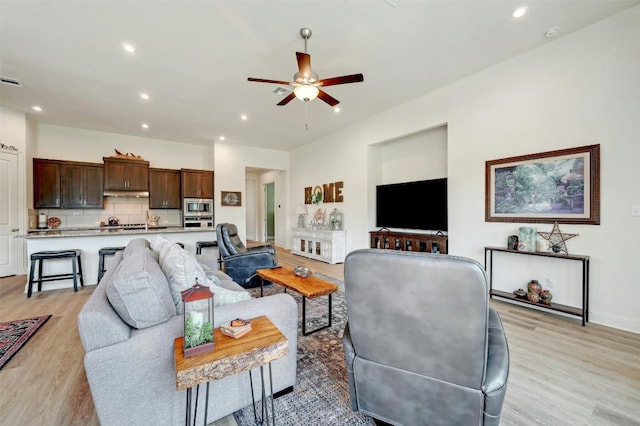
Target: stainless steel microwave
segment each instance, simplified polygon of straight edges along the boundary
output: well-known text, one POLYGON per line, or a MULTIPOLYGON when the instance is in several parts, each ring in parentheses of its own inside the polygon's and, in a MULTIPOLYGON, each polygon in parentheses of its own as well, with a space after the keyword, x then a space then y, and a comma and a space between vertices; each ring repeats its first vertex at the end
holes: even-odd
POLYGON ((212 216, 214 207, 213 203, 213 199, 206 199, 184 198, 183 203, 183 217, 196 216, 212 216))

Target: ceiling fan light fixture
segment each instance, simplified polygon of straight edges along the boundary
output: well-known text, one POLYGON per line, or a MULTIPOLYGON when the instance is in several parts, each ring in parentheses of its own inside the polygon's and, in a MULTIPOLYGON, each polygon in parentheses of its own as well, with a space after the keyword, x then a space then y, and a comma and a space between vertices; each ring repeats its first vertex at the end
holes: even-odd
POLYGON ((298 72, 294 74, 293 78, 295 83, 297 83, 301 85, 310 84, 317 82, 319 78, 317 74, 313 72, 307 75, 303 75, 299 72, 298 72))
POLYGON ((313 100, 317 97, 319 93, 319 89, 315 86, 309 85, 302 85, 295 87, 294 92, 295 96, 302 101, 307 102, 313 100))

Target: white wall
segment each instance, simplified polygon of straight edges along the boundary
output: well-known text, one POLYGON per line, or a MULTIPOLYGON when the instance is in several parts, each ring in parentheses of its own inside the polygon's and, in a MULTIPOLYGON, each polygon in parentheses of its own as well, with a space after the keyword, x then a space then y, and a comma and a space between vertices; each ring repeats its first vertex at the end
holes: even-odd
MULTIPOLYGON (((561 231, 580 235, 566 243, 570 253, 591 255, 590 321, 640 332, 640 313, 633 297, 639 285, 636 262, 640 257, 640 218, 630 216, 630 206, 640 204, 637 184, 640 180, 640 145, 637 140, 640 114, 640 50, 636 47, 640 36, 640 7, 636 7, 555 41, 378 115, 356 125, 293 152, 291 156, 291 199, 297 201, 304 186, 343 179, 345 187, 344 209, 349 250, 367 247, 375 210, 371 198, 372 176, 381 176, 368 161, 377 155, 367 147, 447 123, 447 172, 449 180, 449 253, 470 257, 483 263, 483 247, 490 245, 504 246, 508 235, 515 233, 521 224, 484 222, 484 168, 487 160, 591 144, 601 144, 601 226, 561 225, 561 231)), ((556 287, 576 285, 573 272, 568 274, 572 282, 562 282, 566 277, 563 267, 545 265, 531 268, 537 273, 550 275, 556 287)), ((525 285, 515 268, 503 272, 514 276, 513 287, 525 285)), ((551 231, 551 225, 541 224, 538 230, 551 231)))
POLYGON ((381 171, 380 181, 376 184, 389 184, 447 177, 447 132, 446 125, 394 140, 373 146, 380 148, 380 156, 378 166, 381 171))
POLYGON ((213 170, 211 147, 147 138, 130 136, 96 131, 43 124, 39 124, 37 132, 37 147, 35 156, 41 158, 101 163, 103 158, 115 155, 114 148, 124 153, 133 153, 140 156, 150 163, 150 167, 179 169, 185 168, 208 170, 213 170))

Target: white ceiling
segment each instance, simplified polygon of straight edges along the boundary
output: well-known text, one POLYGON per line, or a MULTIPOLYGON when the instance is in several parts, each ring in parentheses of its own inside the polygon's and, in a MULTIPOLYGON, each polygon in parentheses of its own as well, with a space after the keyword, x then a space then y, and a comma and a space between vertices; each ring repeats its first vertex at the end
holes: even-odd
POLYGON ((640 3, 636 0, 435 0, 427 1, 393 0, 199 1, 181 0, 0 0, 0 75, 19 80, 22 88, 0 84, 0 105, 29 113, 37 122, 189 143, 208 144, 223 134, 229 143, 289 150, 336 131, 362 119, 543 44, 550 43, 592 23, 640 3), (365 82, 327 87, 326 92, 341 101, 339 114, 319 99, 306 104, 295 99, 286 106, 275 106, 283 97, 273 93, 278 85, 248 82, 247 76, 290 81, 297 70, 295 51, 304 51, 304 42, 299 33, 301 27, 312 28, 313 34, 307 45, 313 70, 323 78, 363 72, 365 82), (528 13, 518 21, 510 17, 511 11, 519 5, 527 5, 528 13), (137 46, 137 54, 125 54, 121 45, 125 40, 137 46), (556 38, 546 39, 543 33, 553 27, 560 28, 556 38), (152 98, 143 102, 138 93, 147 92, 152 98), (44 109, 40 114, 31 110, 34 104, 44 109), (144 121, 151 127, 145 131, 140 126, 144 121), (249 117, 245 122, 239 118, 242 113, 249 117))

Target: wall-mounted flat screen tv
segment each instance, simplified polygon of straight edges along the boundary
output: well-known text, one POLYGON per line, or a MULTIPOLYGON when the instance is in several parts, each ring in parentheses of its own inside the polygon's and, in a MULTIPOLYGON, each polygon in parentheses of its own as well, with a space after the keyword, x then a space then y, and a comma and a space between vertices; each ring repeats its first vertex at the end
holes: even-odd
POLYGON ((448 231, 447 178, 436 179, 381 185, 376 186, 376 226, 380 228, 396 228, 439 231, 448 231))

